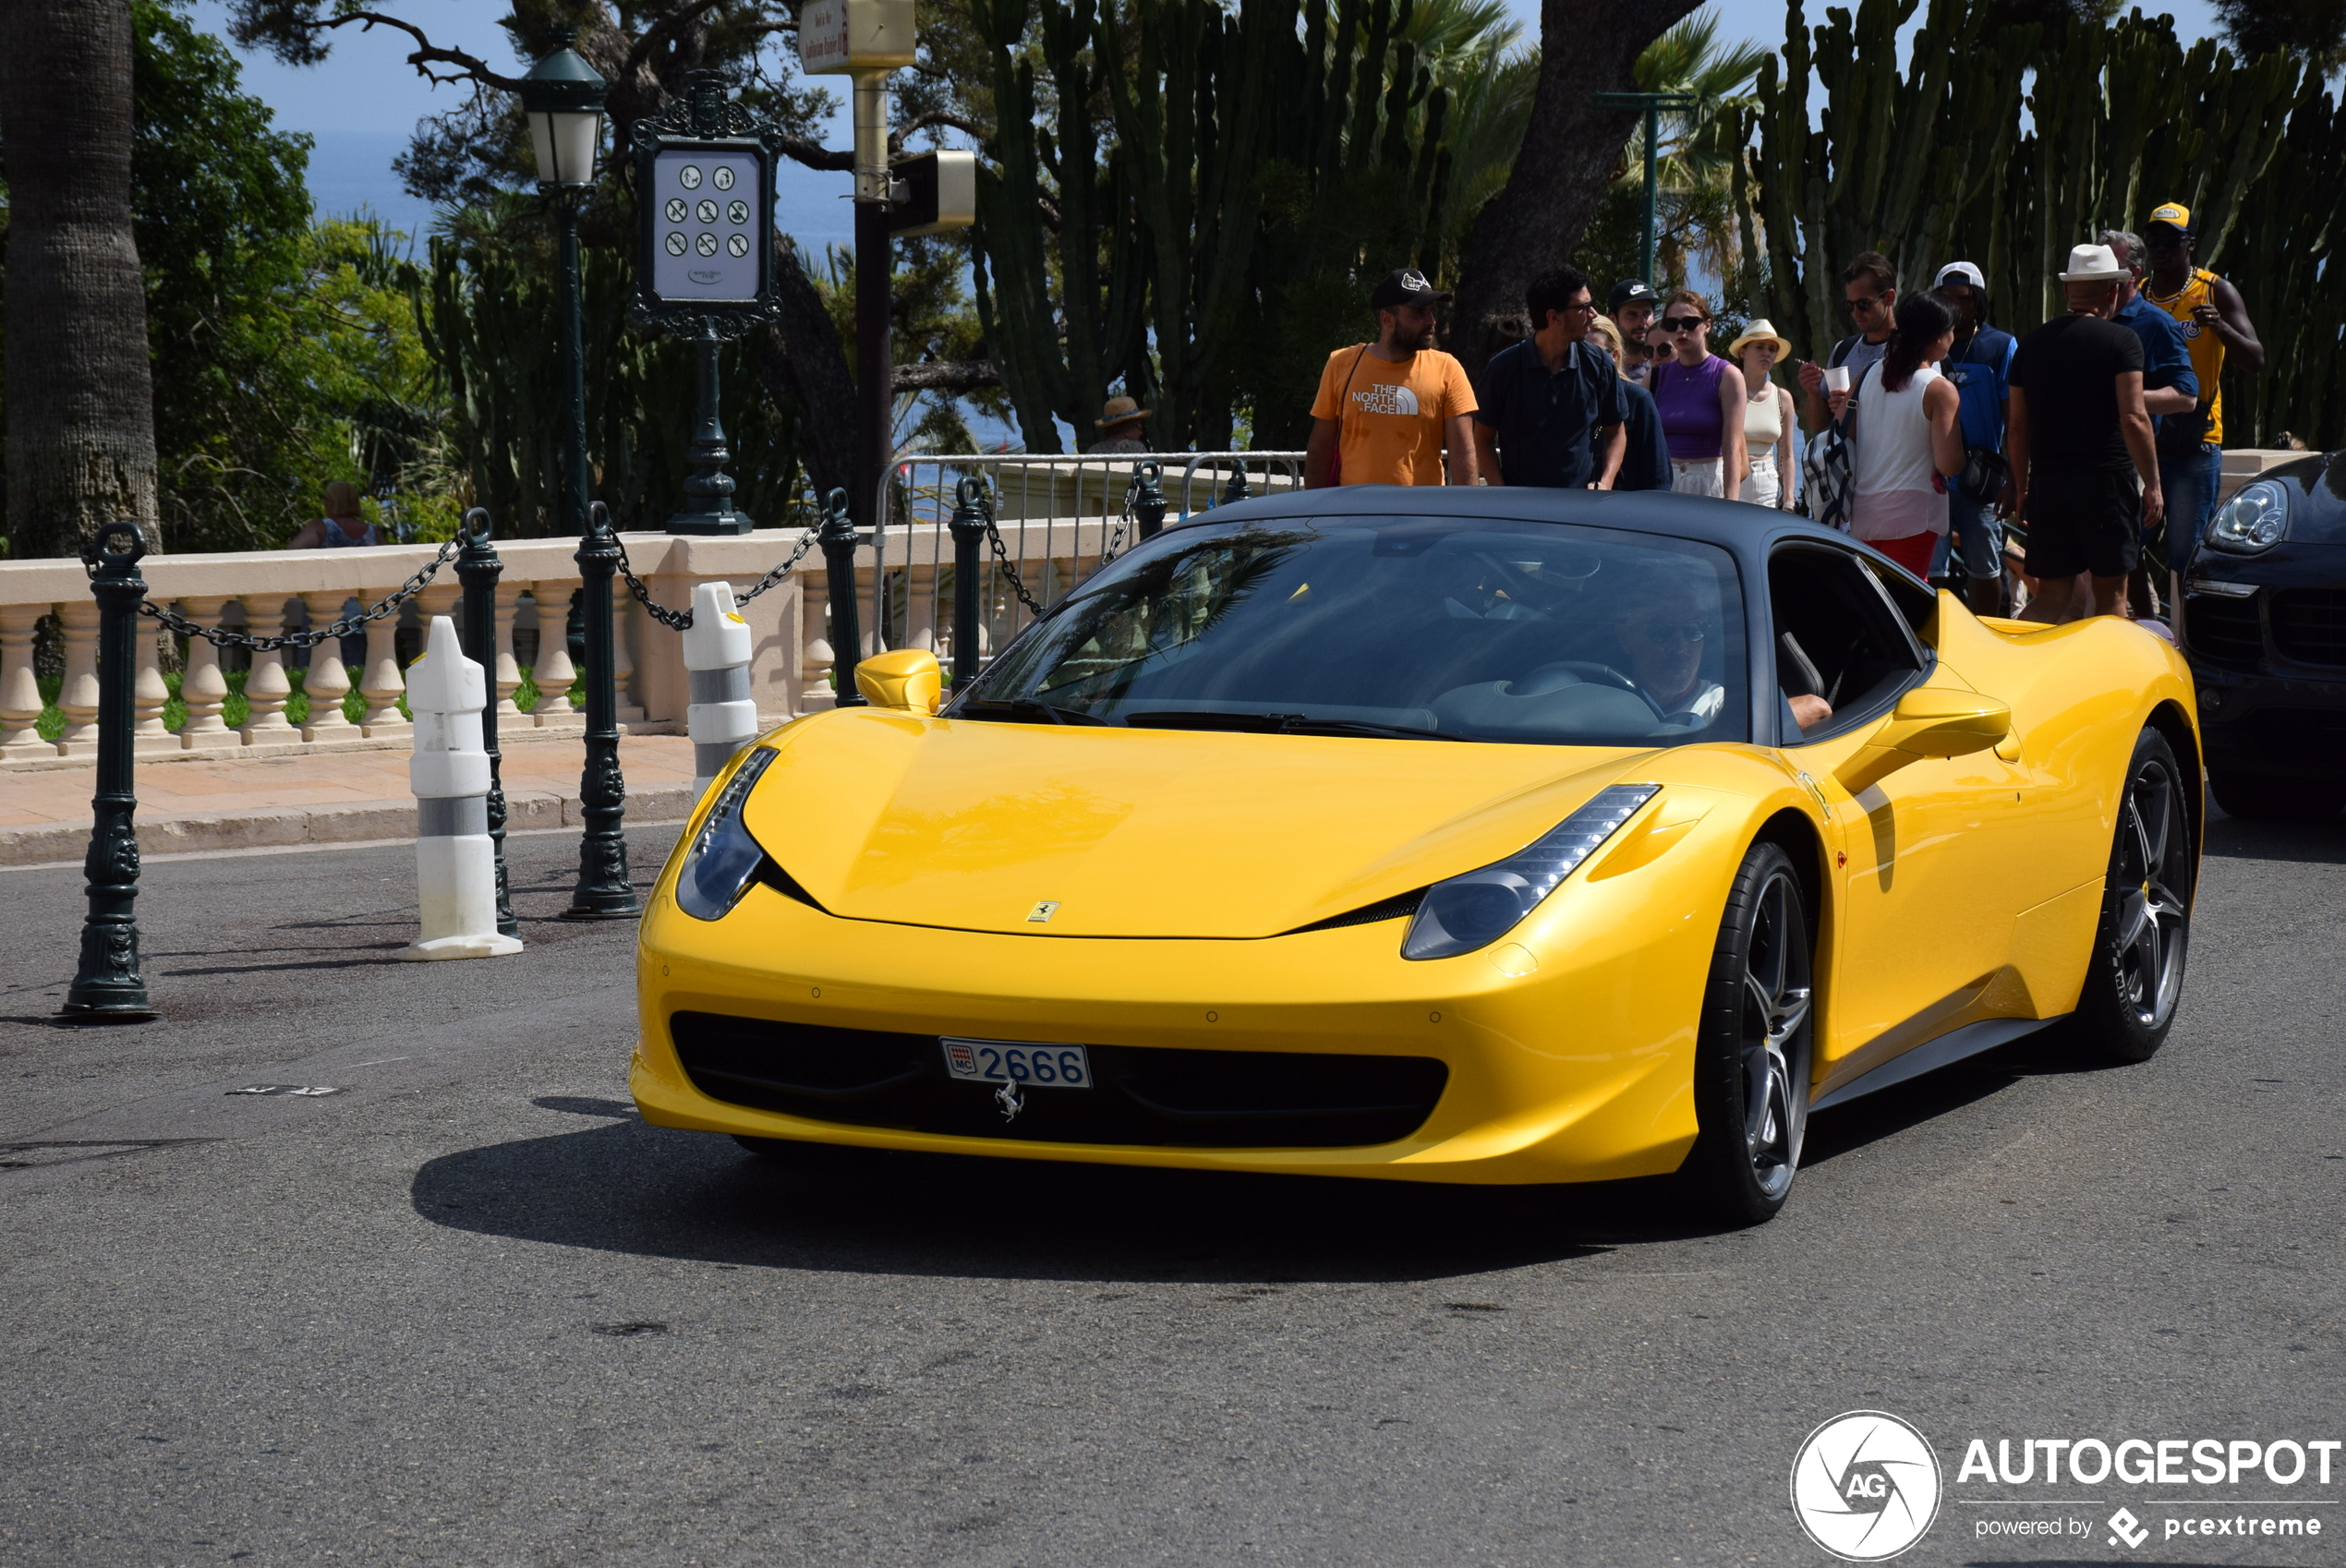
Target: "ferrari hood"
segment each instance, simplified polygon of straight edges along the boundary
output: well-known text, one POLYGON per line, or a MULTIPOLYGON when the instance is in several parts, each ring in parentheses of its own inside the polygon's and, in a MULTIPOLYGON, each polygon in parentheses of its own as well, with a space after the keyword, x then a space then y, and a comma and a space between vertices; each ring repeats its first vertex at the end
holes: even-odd
POLYGON ((1571 812, 1645 751, 944 720, 853 708, 809 717, 777 737, 778 754, 746 805, 745 823, 772 858, 827 911, 848 918, 1042 936, 1249 938, 1271 935, 1388 899, 1513 852, 1571 812))

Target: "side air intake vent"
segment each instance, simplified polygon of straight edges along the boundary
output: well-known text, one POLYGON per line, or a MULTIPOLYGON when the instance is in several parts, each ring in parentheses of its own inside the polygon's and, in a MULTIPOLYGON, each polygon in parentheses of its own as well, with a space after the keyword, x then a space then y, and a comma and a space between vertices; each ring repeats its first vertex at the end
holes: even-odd
POLYGON ((1421 887, 1382 901, 1297 928, 1283 935, 1334 929, 1409 917, 1414 914, 1428 889, 1421 887))

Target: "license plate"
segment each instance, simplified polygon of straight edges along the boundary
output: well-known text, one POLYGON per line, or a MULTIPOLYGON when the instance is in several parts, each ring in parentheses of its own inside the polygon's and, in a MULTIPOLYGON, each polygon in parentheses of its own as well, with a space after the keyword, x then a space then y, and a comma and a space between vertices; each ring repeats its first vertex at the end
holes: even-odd
POLYGON ((1094 1087, 1086 1049, 1083 1045, 952 1037, 940 1037, 948 1071, 951 1078, 966 1081, 1086 1089, 1094 1087))

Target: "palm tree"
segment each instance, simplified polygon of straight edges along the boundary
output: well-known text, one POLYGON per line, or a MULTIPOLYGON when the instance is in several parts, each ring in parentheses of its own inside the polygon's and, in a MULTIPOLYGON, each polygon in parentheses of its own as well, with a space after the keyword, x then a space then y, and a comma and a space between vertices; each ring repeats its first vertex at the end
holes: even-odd
POLYGON ((6 350, 7 516, 11 554, 20 557, 74 554, 102 522, 133 518, 155 537, 158 486, 145 300, 130 208, 133 115, 131 10, 127 0, 19 0, 8 7, 9 45, 0 52, 0 134, 7 163, 6 350))
POLYGON ((1476 211, 1505 185, 1528 123, 1539 70, 1538 49, 1524 42, 1521 30, 1502 0, 1417 0, 1402 36, 1418 48, 1418 57, 1449 96, 1444 136, 1453 159, 1437 221, 1442 253, 1437 266, 1444 275, 1454 275, 1457 256, 1476 211))
MULTIPOLYGON (((1707 6, 1665 32, 1640 54, 1632 70, 1639 90, 1692 95, 1691 108, 1662 115, 1659 137, 1661 203, 1658 268, 1666 276, 1683 275, 1687 249, 1693 249, 1715 276, 1730 277, 1739 253, 1730 196, 1731 167, 1739 151, 1736 136, 1737 115, 1757 103, 1749 90, 1767 50, 1748 41, 1723 43, 1718 12, 1707 6)), ((1645 151, 1642 127, 1626 147, 1620 182, 1626 187, 1642 185, 1645 151)))

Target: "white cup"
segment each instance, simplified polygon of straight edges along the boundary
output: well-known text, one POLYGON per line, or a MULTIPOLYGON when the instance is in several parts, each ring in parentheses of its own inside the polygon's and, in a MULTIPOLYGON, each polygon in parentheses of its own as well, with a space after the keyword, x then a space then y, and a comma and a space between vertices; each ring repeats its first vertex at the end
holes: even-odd
POLYGON ((1850 371, 1846 366, 1827 367, 1823 371, 1823 384, 1827 392, 1847 392, 1851 383, 1850 371))

